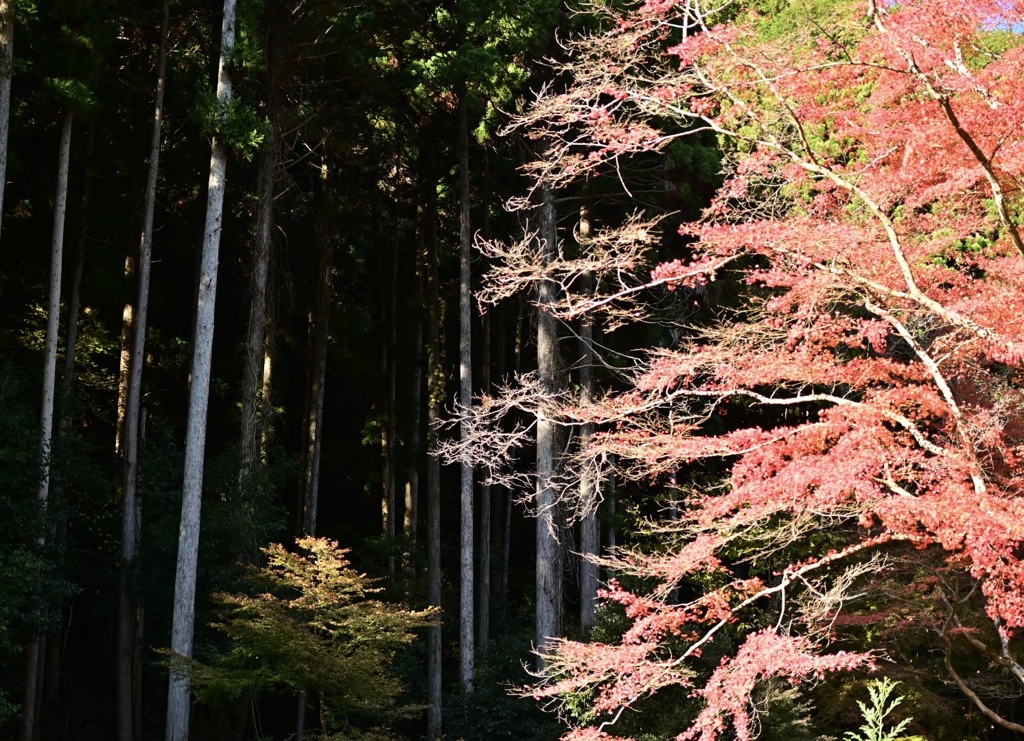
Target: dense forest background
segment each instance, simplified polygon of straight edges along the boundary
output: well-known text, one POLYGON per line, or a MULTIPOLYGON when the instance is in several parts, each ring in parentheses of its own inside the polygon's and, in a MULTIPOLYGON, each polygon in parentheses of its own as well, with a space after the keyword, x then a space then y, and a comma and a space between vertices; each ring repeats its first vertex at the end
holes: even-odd
MULTIPOLYGON (((878 388, 917 388, 952 363, 942 327, 1005 326, 945 300, 971 280, 984 281, 1016 231, 1018 186, 958 207, 984 221, 957 224, 904 269, 911 289, 870 273, 884 258, 830 257, 800 242, 811 218, 848 229, 822 241, 839 245, 872 217, 898 248, 933 227, 901 221, 910 211, 945 208, 953 190, 912 198, 910 185, 872 212, 867 169, 907 143, 871 159, 865 136, 819 120, 791 100, 866 111, 873 82, 841 80, 849 102, 822 88, 778 92, 760 68, 794 50, 842 61, 890 23, 873 3, 774 0, 703 12, 697 3, 597 3, 585 13, 558 0, 381 0, 369 3, 286 0, 124 2, 0 0, 0 140, 5 141, 0 254, 0 736, 25 739, 443 738, 500 739, 611 738, 670 739, 692 726, 711 738, 747 738, 746 707, 757 709, 763 739, 999 739, 1019 730, 1021 675, 1009 612, 986 619, 978 585, 1013 581, 967 558, 973 530, 957 539, 921 514, 901 531, 878 504, 849 504, 861 480, 922 501, 942 476, 1014 495, 1014 458, 997 465, 954 432, 960 408, 996 410, 986 395, 1015 400, 1019 359, 1008 349, 949 373, 952 392, 892 401, 886 412, 819 436, 814 456, 779 440, 828 423, 830 407, 866 405, 878 388), (791 476, 783 487, 807 498, 763 513, 756 498, 726 507, 761 519, 716 525, 721 540, 692 555, 711 530, 696 491, 741 491, 752 449, 779 452, 753 480, 782 480, 789 464, 851 477, 833 510, 811 498, 828 489, 828 474, 791 476), (760 664, 735 701, 692 689, 694 675, 709 686, 773 624, 776 632, 839 647, 837 665, 808 663, 806 645, 763 644, 762 656, 784 655, 793 673, 760 664), (882 436, 904 431, 923 459, 881 454, 854 475, 825 455, 876 421, 882 436), (799 267, 753 238, 736 247, 713 229, 787 222, 799 267), (684 41, 720 21, 754 24, 745 58, 730 45, 687 53, 684 41), (829 582, 804 579, 806 603, 785 601, 794 577, 848 555, 855 565, 829 582), (814 268, 852 279, 819 295, 788 277, 814 268), (772 364, 804 342, 818 348, 798 373, 772 364), (914 324, 885 300, 918 302, 941 319, 914 324), (847 201, 819 185, 863 164, 847 201), (687 650, 690 627, 720 618, 718 639, 687 650), (656 651, 605 659, 578 647, 648 645, 656 651), (783 153, 819 180, 810 185, 758 149, 783 153), (793 320, 846 339, 817 342, 815 330, 783 332, 793 320), (659 371, 679 348, 705 359, 659 371), (919 290, 908 272, 946 271, 919 290), (764 579, 764 606, 740 615, 764 579), (728 118, 728 106, 753 108, 741 126, 728 118), (685 677, 675 667, 693 653, 698 663, 685 677), (601 688, 631 678, 618 697, 601 688), (772 297, 794 290, 783 310, 772 297)), ((986 28, 965 71, 1012 57, 1019 45, 1012 28, 986 28)), ((1024 534, 1008 525, 1000 563, 1013 563, 1024 534)), ((1016 451, 1018 434, 1003 414, 999 435, 1016 451)))

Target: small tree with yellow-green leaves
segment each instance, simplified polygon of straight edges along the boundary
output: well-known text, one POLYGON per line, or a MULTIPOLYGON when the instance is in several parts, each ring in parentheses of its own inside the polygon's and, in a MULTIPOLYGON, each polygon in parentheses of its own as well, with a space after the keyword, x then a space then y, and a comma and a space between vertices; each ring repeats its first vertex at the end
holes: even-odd
POLYGON ((318 704, 321 732, 325 738, 333 731, 353 732, 357 727, 384 726, 419 709, 399 702, 405 687, 391 667, 399 649, 415 640, 414 629, 428 625, 434 616, 433 610, 413 611, 402 605, 373 599, 380 590, 373 579, 352 569, 345 550, 329 539, 307 537, 297 540, 297 553, 275 543, 264 550, 268 563, 253 574, 262 594, 217 594, 221 620, 213 625, 231 640, 231 648, 209 664, 192 663, 193 686, 200 701, 212 703, 235 699, 250 693, 283 696, 301 694, 318 704))

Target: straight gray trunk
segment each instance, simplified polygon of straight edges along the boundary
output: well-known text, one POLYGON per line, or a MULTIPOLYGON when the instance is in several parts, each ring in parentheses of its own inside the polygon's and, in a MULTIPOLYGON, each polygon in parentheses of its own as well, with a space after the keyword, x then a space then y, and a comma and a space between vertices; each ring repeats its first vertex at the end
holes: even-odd
MULTIPOLYGON (((460 311, 459 373, 460 383, 459 402, 465 409, 472 406, 472 353, 471 349, 472 319, 471 272, 470 268, 472 241, 470 218, 470 200, 468 150, 468 124, 467 107, 464 94, 460 110, 459 145, 460 177, 460 311)), ((474 553, 473 467, 465 461, 461 465, 460 508, 460 681, 463 692, 469 695, 473 690, 474 644, 474 553)), ((463 421, 460 425, 460 437, 464 442, 470 434, 467 424, 463 421)))
MULTIPOLYGON (((64 117, 60 137, 55 209, 54 213, 44 357, 40 432, 40 481, 37 494, 43 510, 47 508, 49 498, 51 455, 53 432, 54 404, 56 393, 56 361, 59 328, 64 228, 67 206, 68 178, 73 114, 69 110, 64 117)), ((45 640, 37 634, 30 642, 26 652, 25 687, 23 706, 22 740, 31 741, 38 735, 40 694, 42 679, 42 655, 45 649, 45 640)), ((45 535, 40 534, 38 541, 41 546, 45 541, 45 535)))
POLYGON ((2 221, 7 162, 13 64, 13 53, 15 18, 14 4, 11 0, 0 0, 0 226, 2 221))
MULTIPOLYGON (((559 635, 561 612, 561 581, 560 534, 557 499, 555 491, 557 420, 553 419, 548 404, 557 392, 559 371, 557 326, 555 318, 548 306, 557 300, 557 285, 546 279, 538 285, 537 334, 538 378, 544 399, 537 411, 537 474, 535 503, 537 519, 536 530, 536 649, 540 655, 550 650, 554 639, 559 635)), ((553 191, 548 187, 543 187, 540 214, 539 250, 542 264, 546 266, 555 259, 557 250, 556 212, 553 191)), ((538 667, 542 666, 544 660, 538 655, 538 667)))
MULTIPOLYGON (((583 514, 580 523, 580 544, 581 556, 580 579, 580 622, 585 636, 594 628, 596 620, 596 600, 599 577, 599 568, 593 560, 599 555, 598 490, 598 481, 589 467, 584 470, 580 480, 580 510, 583 514)), ((594 389, 593 366, 594 359, 593 338, 593 318, 585 313, 580 321, 580 368, 579 372, 580 404, 585 407, 593 403, 594 389)), ((591 230, 588 208, 585 204, 580 208, 579 237, 581 251, 587 251, 591 230)), ((594 423, 585 423, 581 430, 579 444, 582 451, 587 448, 594 433, 594 423)), ((586 292, 592 292, 592 276, 587 276, 586 292)))
POLYGON ((121 532, 122 538, 118 588, 117 720, 119 741, 138 741, 138 730, 141 726, 136 700, 141 680, 137 658, 142 648, 136 643, 140 638, 143 615, 134 595, 133 587, 137 571, 141 529, 141 515, 138 498, 138 464, 140 441, 142 373, 145 361, 145 343, 152 258, 152 239, 158 178, 164 92, 166 76, 168 17, 168 0, 164 0, 162 7, 161 41, 144 207, 143 226, 140 240, 138 266, 138 289, 128 377, 123 446, 122 512, 121 532))
MULTIPOLYGON (((491 486, 486 483, 481 485, 479 504, 478 543, 477 550, 478 568, 476 630, 477 628, 477 651, 482 654, 486 651, 490 630, 491 564, 491 539, 492 497, 491 486)), ((490 365, 491 347, 490 312, 483 317, 482 326, 482 345, 481 352, 482 358, 480 383, 484 394, 489 394, 491 390, 490 365)))
POLYGON ((77 341, 85 251, 86 219, 88 212, 92 174, 92 161, 95 139, 95 122, 89 125, 86 161, 81 202, 82 224, 75 251, 75 265, 72 277, 72 287, 68 305, 68 311, 65 336, 65 349, 58 436, 65 434, 70 427, 72 407, 71 400, 76 359, 77 341))
POLYGON ((258 183, 258 205, 256 231, 249 272, 250 284, 250 307, 245 349, 245 363, 243 371, 239 483, 244 487, 260 459, 262 418, 260 400, 263 387, 263 373, 266 364, 267 292, 274 217, 275 179, 280 155, 276 132, 273 128, 267 134, 260 152, 258 183))
MULTIPOLYGON (((199 278, 184 461, 184 476, 172 623, 171 650, 174 656, 191 658, 193 645, 195 601, 207 413, 211 369, 220 237, 222 231, 227 159, 226 148, 219 138, 215 138, 212 145, 206 217, 199 278)), ((186 741, 189 734, 190 704, 190 678, 188 672, 172 665, 169 683, 166 734, 166 741, 186 741)), ((228 69, 228 59, 234 46, 236 0, 224 0, 221 51, 218 68, 217 99, 221 110, 226 110, 231 98, 231 81, 228 69)))

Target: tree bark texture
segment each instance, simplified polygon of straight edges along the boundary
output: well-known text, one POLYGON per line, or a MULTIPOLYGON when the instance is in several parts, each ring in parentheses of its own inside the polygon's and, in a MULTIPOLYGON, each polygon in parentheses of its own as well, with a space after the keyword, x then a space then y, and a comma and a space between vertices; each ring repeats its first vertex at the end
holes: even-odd
POLYGON ((249 270, 250 307, 245 347, 245 364, 243 369, 239 483, 243 488, 260 460, 261 441, 261 411, 260 398, 263 387, 263 373, 266 363, 267 296, 274 215, 275 181, 280 155, 280 147, 275 129, 272 125, 261 147, 257 188, 258 198, 256 231, 249 270))
MULTIPOLYGON (((223 142, 215 137, 212 146, 207 205, 197 302, 184 462, 184 476, 178 546, 171 642, 171 654, 191 659, 193 642, 195 601, 207 413, 211 369, 218 262, 226 180, 227 151, 223 142)), ((189 733, 190 703, 190 679, 187 672, 172 666, 169 684, 166 735, 167 741, 186 741, 189 733)), ((236 0, 225 0, 223 12, 221 50, 218 68, 217 99, 222 111, 226 110, 231 98, 231 81, 228 69, 228 60, 234 45, 236 0)))
MULTIPOLYGON (((480 486, 477 556, 477 601, 476 614, 477 652, 482 655, 486 650, 490 632, 491 572, 491 553, 492 487, 487 482, 480 486)), ((491 314, 482 316, 481 359, 480 385, 483 393, 488 394, 491 390, 490 358, 491 354, 491 314)))
POLYGON ((135 697, 141 682, 141 672, 136 658, 142 648, 137 643, 141 638, 142 610, 133 593, 138 564, 138 553, 141 541, 141 515, 138 498, 138 472, 140 441, 142 375, 145 362, 145 350, 152 257, 152 240, 159 167, 167 57, 167 40, 169 21, 168 0, 164 0, 162 7, 161 41, 144 205, 143 224, 140 240, 137 279, 138 287, 130 357, 124 421, 121 542, 121 556, 118 585, 117 726, 119 741, 140 741, 137 733, 141 726, 135 697))
MULTIPOLYGON (((65 114, 61 128, 53 228, 43 374, 40 432, 40 479, 37 495, 44 512, 48 506, 50 484, 51 452, 53 437, 54 404, 56 393, 56 369, 63 259, 63 241, 67 207, 68 181, 73 113, 69 110, 65 114)), ((43 654, 46 642, 37 634, 30 642, 26 652, 25 688, 22 712, 22 740, 31 741, 38 736, 43 654)), ((41 545, 45 542, 45 535, 41 533, 38 540, 41 545)))
MULTIPOLYGON (((459 403, 465 408, 472 407, 472 330, 471 257, 472 239, 470 219, 470 202, 467 107, 464 94, 459 115, 460 222, 460 278, 459 282, 460 306, 459 376, 460 380, 459 403)), ((474 642, 474 506, 473 467, 464 461, 461 465, 460 513, 460 681, 463 693, 470 694, 473 690, 474 642)), ((460 436, 464 440, 471 434, 464 420, 460 425, 460 436)))
MULTIPOLYGON (((543 664, 542 654, 550 649, 560 630, 562 589, 561 584, 560 528, 558 520, 558 506, 555 489, 557 421, 551 417, 550 402, 558 388, 557 376, 559 372, 557 326, 556 319, 547 307, 557 299, 557 284, 544 280, 538 285, 537 337, 538 377, 543 398, 537 417, 537 474, 535 504, 537 521, 536 526, 536 647, 539 665, 543 664)), ((550 187, 543 187, 540 211, 539 249, 542 263, 546 266, 555 259, 557 248, 556 213, 554 195, 550 187)))
MULTIPOLYGON (((589 468, 583 471, 580 481, 580 496, 579 511, 583 513, 580 522, 580 623, 585 635, 594 627, 596 620, 596 600, 600 570, 594 560, 599 555, 598 482, 593 471, 589 468)), ((580 321, 579 349, 580 361, 579 371, 580 403, 584 408, 594 401, 594 388, 593 365, 594 359, 593 338, 594 324, 591 315, 584 314, 580 321)), ((585 203, 580 209, 579 230, 580 249, 585 253, 591 234, 591 226, 588 208, 585 203)), ((582 450, 588 446, 594 433, 594 424, 588 422, 583 425, 580 432, 579 444, 582 450)), ((587 276, 586 291, 592 292, 593 276, 587 276)))

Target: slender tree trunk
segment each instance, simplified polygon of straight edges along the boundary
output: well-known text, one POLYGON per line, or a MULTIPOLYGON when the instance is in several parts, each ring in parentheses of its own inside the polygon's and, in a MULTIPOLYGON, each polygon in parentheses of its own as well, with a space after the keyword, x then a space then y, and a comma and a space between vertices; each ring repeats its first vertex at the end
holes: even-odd
POLYGON ((274 213, 275 178, 280 157, 280 151, 275 128, 271 127, 261 147, 258 180, 258 203, 256 231, 249 272, 250 286, 250 308, 245 350, 245 365, 243 371, 239 484, 244 486, 259 462, 261 444, 260 395, 263 385, 262 375, 266 365, 267 293, 274 213))
MULTIPOLYGON (((507 621, 507 610, 509 591, 509 581, 511 546, 511 528, 513 508, 513 494, 511 490, 506 489, 505 494, 504 507, 502 553, 500 587, 501 600, 500 607, 500 620, 504 626, 507 621)), ((517 377, 522 373, 523 347, 523 323, 525 311, 525 297, 520 293, 516 303, 516 318, 513 353, 513 372, 517 377)))
MULTIPOLYGON (((483 483, 481 487, 479 503, 478 543, 477 547, 478 569, 476 625, 477 631, 477 651, 481 654, 485 653, 490 635, 491 561, 491 545, 492 495, 490 483, 483 483)), ((483 394, 489 394, 491 390, 490 358, 491 354, 491 313, 482 316, 481 353, 482 357, 480 382, 483 394)))
MULTIPOLYGON (((491 483, 485 482, 481 484, 479 513, 477 554, 478 562, 477 607, 476 623, 477 629, 477 651, 482 655, 486 652, 490 635, 490 625, 492 590, 491 568, 493 539, 492 528, 492 513, 493 495, 491 483)), ((491 394, 492 324, 493 312, 488 312, 482 316, 481 329, 481 366, 480 383, 483 394, 491 394)), ((483 148, 482 211, 482 235, 484 240, 490 240, 490 201, 491 193, 488 148, 483 148)), ((487 268, 481 267, 481 273, 487 268)))
POLYGON ((167 43, 169 20, 168 0, 164 0, 162 6, 161 40, 144 207, 143 224, 140 240, 138 267, 138 289, 128 377, 123 447, 122 524, 121 560, 119 572, 117 688, 118 741, 139 741, 138 730, 141 726, 136 700, 141 682, 138 660, 143 618, 142 607, 136 600, 133 589, 138 565, 138 555, 141 539, 141 514, 138 498, 138 464, 140 441, 142 372, 145 362, 145 342, 147 326, 149 290, 152 256, 152 239, 158 178, 164 92, 166 79, 167 43))
MULTIPOLYGON (((210 384, 219 245, 222 231, 227 159, 227 151, 220 139, 215 138, 212 146, 206 219, 203 243, 195 328, 184 463, 184 477, 179 535, 171 643, 172 655, 188 658, 192 655, 196 585, 207 410, 210 384)), ((172 666, 169 683, 166 736, 167 741, 186 741, 189 733, 190 703, 190 676, 182 668, 172 666)), ((217 99, 221 110, 226 110, 231 98, 231 81, 228 69, 228 59, 234 46, 236 0, 224 0, 221 51, 218 68, 217 99)))
MULTIPOLYGON (((306 464, 304 478, 305 499, 304 504, 303 533, 313 535, 316 531, 318 510, 320 463, 322 447, 324 402, 330 313, 333 293, 332 273, 333 265, 333 238, 327 223, 321 223, 318 236, 319 252, 316 295, 312 326, 311 382, 307 432, 306 464)), ((329 201, 328 171, 325 163, 322 173, 324 196, 329 201)), ((331 209, 325 206, 322 210, 326 215, 331 209)))
MULTIPOLYGON (((491 550, 497 558, 497 577, 491 580, 491 602, 495 608, 496 623, 503 630, 505 625, 506 613, 506 596, 504 591, 507 585, 505 557, 506 545, 504 516, 507 491, 505 487, 499 485, 492 487, 492 523, 491 550)), ((503 380, 506 367, 506 335, 505 326, 506 314, 502 305, 489 312, 488 336, 493 338, 491 343, 493 362, 493 377, 503 380)))
POLYGON ((2 220, 7 163, 13 63, 13 52, 15 17, 15 5, 13 0, 0 0, 0 225, 2 220))
MULTIPOLYGON (((553 282, 544 280, 538 286, 537 334, 538 376, 543 397, 537 416, 536 551, 536 641, 539 667, 543 664, 542 654, 551 648, 553 639, 559 635, 561 611, 561 569, 558 506, 555 488, 557 421, 552 418, 551 401, 558 389, 557 376, 559 370, 556 320, 547 307, 556 300, 556 287, 553 282)), ((546 186, 542 193, 539 244, 542 262, 545 266, 555 259, 557 247, 556 214, 553 191, 546 186)))
MULTIPOLYGON (((428 568, 428 604, 439 608, 441 604, 440 513, 440 462, 435 454, 437 447, 437 425, 441 416, 441 404, 444 393, 444 379, 441 360, 440 330, 443 323, 438 287, 436 229, 436 178, 434 152, 429 152, 428 173, 425 185, 427 209, 426 216, 427 222, 425 246, 424 267, 427 286, 427 381, 427 546, 428 568)), ((441 737, 442 723, 441 623, 428 626, 428 740, 435 741, 441 737)))
MULTIPOLYGON (((68 180, 73 113, 69 110, 65 115, 61 129, 52 243, 47 321, 44 357, 41 415, 40 458, 40 481, 37 494, 43 511, 47 509, 49 497, 54 408, 56 392, 56 366, 59 329, 64 229, 67 206, 68 180)), ((23 710, 22 740, 31 741, 38 735, 40 695, 42 680, 42 661, 45 651, 45 640, 38 634, 31 640, 26 653, 25 688, 23 710)), ((41 530, 38 541, 41 546, 45 541, 45 530, 41 530)))
POLYGON ((65 337, 65 349, 60 408, 61 413, 58 428, 58 436, 64 435, 70 427, 72 407, 71 400, 73 387, 77 345, 78 326, 81 298, 81 287, 84 268, 86 223, 90 197, 92 174, 92 161, 95 139, 95 123, 91 122, 88 131, 87 150, 81 202, 82 226, 75 250, 75 264, 69 301, 65 337))
MULTIPOLYGON (((60 383, 61 389, 58 396, 59 420, 55 433, 56 446, 68 434, 71 424, 79 315, 80 311, 82 278, 84 269, 86 222, 88 211, 92 173, 92 161, 95 139, 95 125, 91 122, 88 132, 86 162, 82 189, 81 204, 82 224, 75 250, 75 261, 65 327, 64 365, 60 383)), ((50 633, 46 639, 46 652, 44 674, 45 678, 42 707, 56 707, 60 693, 61 644, 59 633, 50 633)), ((51 506, 61 510, 64 502, 62 488, 56 485, 51 492, 51 506)), ((62 540, 66 532, 66 522, 62 519, 51 526, 51 533, 58 540, 62 540)), ((50 608, 57 615, 63 615, 63 599, 57 596, 50 608)), ((63 557, 58 557, 58 567, 63 566, 63 557)))
MULTIPOLYGON (((459 404, 466 408, 472 407, 472 347, 471 343, 472 323, 471 268, 471 249, 470 200, 468 152, 468 123, 467 104, 463 93, 459 116, 460 208, 460 351, 459 373, 460 381, 459 404)), ((473 690, 474 646, 474 565, 473 550, 474 544, 473 467, 464 461, 461 465, 460 513, 460 680, 463 693, 470 694, 473 690)), ((471 432, 463 422, 460 426, 460 436, 464 441, 471 432)))
MULTIPOLYGON (((596 600, 600 570, 593 559, 599 555, 598 482, 593 470, 586 468, 580 480, 580 499, 579 508, 582 513, 580 528, 581 569, 580 574, 580 624, 586 636, 594 627, 596 620, 596 600)), ((585 313, 580 322, 580 368, 579 372, 580 404, 585 407, 593 402, 594 390, 593 367, 594 356, 593 341, 593 318, 585 313)), ((580 207, 579 238, 581 251, 586 251, 591 234, 591 228, 588 208, 585 203, 580 207)), ((581 449, 586 449, 594 433, 594 423, 587 423, 582 426, 579 444, 581 449)), ((587 276, 586 292, 592 291, 592 276, 587 276)))
POLYGON ((410 575, 416 573, 417 540, 420 478, 419 474, 422 413, 423 369, 423 319, 422 310, 424 303, 424 266, 422 257, 424 248, 426 208, 421 202, 418 209, 415 279, 415 302, 417 317, 414 325, 413 350, 414 359, 412 397, 411 401, 412 417, 407 460, 408 473, 406 482, 403 518, 403 532, 409 553, 405 568, 410 575))
POLYGON ((609 523, 608 530, 607 544, 609 549, 614 549, 617 545, 616 511, 617 497, 617 477, 615 473, 616 460, 613 454, 610 464, 610 473, 607 482, 607 510, 609 523))
POLYGON ((396 230, 388 276, 388 302, 386 314, 388 333, 386 344, 386 360, 384 370, 387 380, 386 418, 384 432, 385 442, 383 446, 384 464, 383 527, 388 549, 387 565, 388 573, 393 575, 395 570, 395 546, 397 499, 396 493, 397 415, 396 392, 397 354, 397 325, 398 259, 399 245, 396 230))

